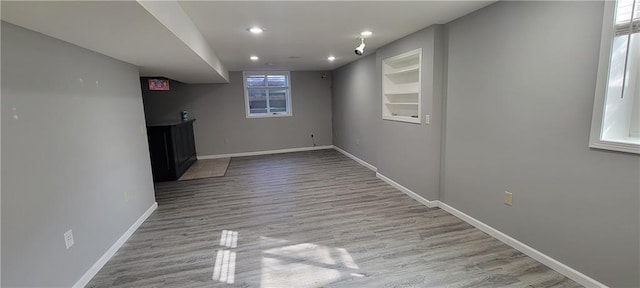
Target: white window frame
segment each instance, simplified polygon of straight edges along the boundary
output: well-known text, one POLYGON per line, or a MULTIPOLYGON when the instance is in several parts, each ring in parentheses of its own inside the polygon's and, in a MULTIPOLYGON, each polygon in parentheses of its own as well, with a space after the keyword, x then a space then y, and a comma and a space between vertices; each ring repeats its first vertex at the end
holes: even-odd
MULTIPOLYGON (((280 117, 286 117, 293 116, 292 109, 291 82, 290 71, 244 71, 243 74, 244 96, 245 100, 245 108, 246 118, 257 118, 280 117), (286 112, 277 112, 253 114, 250 112, 249 89, 264 89, 268 91, 270 89, 286 89, 286 112), (252 75, 286 75, 287 79, 287 86, 253 86, 251 87, 247 86, 247 77, 252 75)), ((268 96, 267 97, 267 108, 269 104, 268 96)))
POLYGON ((610 62, 612 57, 611 53, 613 41, 615 36, 615 26, 616 7, 617 1, 604 1, 604 10, 601 41, 598 68, 595 96, 592 118, 589 147, 623 152, 640 154, 640 144, 633 141, 610 141, 602 139, 602 133, 609 73, 610 62))

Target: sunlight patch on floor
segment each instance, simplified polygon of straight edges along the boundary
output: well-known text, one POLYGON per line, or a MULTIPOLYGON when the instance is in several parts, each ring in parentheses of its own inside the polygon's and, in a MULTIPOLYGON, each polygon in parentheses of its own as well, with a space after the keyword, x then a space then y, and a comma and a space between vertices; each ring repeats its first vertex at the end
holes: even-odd
POLYGON ((299 262, 291 262, 287 260, 283 260, 272 258, 266 256, 262 258, 262 270, 261 287, 289 287, 312 288, 325 286, 342 278, 342 273, 335 269, 325 268, 299 262))
POLYGON ((265 247, 281 246, 279 247, 267 249, 263 251, 261 274, 261 287, 294 287, 309 288, 322 287, 332 283, 343 279, 364 276, 352 271, 360 268, 345 248, 336 248, 310 243, 304 243, 296 244, 286 240, 270 238, 271 237, 260 237, 265 247))
POLYGON ((230 284, 234 283, 235 279, 236 252, 225 250, 218 250, 212 279, 221 282, 230 284))
MULTIPOLYGON (((235 281, 236 252, 224 249, 217 251, 216 256, 212 279, 224 283, 233 284, 235 281)), ((227 230, 223 230, 221 233, 220 242, 220 246, 223 246, 227 248, 237 248, 238 232, 227 230)))
POLYGON ((229 230, 223 230, 221 233, 220 242, 220 246, 223 246, 229 248, 237 248, 238 232, 229 230))

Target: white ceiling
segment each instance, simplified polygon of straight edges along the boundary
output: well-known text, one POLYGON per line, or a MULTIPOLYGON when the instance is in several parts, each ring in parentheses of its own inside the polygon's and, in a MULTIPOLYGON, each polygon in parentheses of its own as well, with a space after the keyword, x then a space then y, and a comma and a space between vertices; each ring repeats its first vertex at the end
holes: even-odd
POLYGON ((77 45, 138 66, 142 76, 164 76, 188 83, 217 83, 226 82, 226 71, 253 70, 331 70, 359 58, 352 52, 359 43, 358 36, 362 30, 371 30, 375 34, 366 40, 365 56, 379 47, 433 24, 443 24, 490 4, 495 1, 412 1, 408 2, 390 1, 284 1, 280 2, 260 1, 179 1, 183 11, 170 10, 189 16, 182 19, 183 36, 175 30, 176 24, 156 17, 136 1, 45 1, 41 2, 1 1, 1 19, 6 21, 77 45), (187 38, 196 39, 201 34, 210 47, 205 47, 209 54, 217 57, 224 67, 215 65, 200 53, 204 47, 194 48, 184 36, 185 27, 196 30, 187 38), (259 35, 250 34, 246 29, 256 25, 264 28, 265 32, 259 35), (261 60, 254 62, 249 60, 249 55, 257 55, 261 60), (336 56, 335 62, 327 62, 328 55, 336 56))
POLYGON ((365 56, 373 52, 381 46, 433 24, 443 24, 490 4, 495 1, 349 1, 255 2, 235 1, 231 2, 209 1, 180 1, 181 5, 199 29, 223 63, 230 71, 245 70, 276 69, 295 70, 331 70, 357 59, 353 49, 360 44, 358 38, 360 31, 369 30, 375 34, 366 40, 365 56), (254 25, 262 27, 266 31, 259 35, 250 34, 246 29, 254 25), (256 55, 261 58, 256 64, 248 59, 250 55, 256 55), (332 64, 326 60, 329 55, 335 55, 336 59, 332 64))
POLYGON ((45 34, 138 66, 142 76, 164 76, 178 80, 192 83, 225 82, 225 78, 193 51, 139 4, 134 1, 1 1, 1 20, 45 34))

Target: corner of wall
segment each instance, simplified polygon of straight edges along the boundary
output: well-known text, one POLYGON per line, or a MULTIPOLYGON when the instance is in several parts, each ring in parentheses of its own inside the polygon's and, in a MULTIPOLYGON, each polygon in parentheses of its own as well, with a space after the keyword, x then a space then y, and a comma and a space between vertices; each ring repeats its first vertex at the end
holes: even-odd
POLYGON ((444 175, 446 160, 445 162, 446 148, 447 114, 447 104, 448 82, 448 39, 449 33, 447 25, 442 25, 442 27, 437 38, 439 45, 437 45, 442 52, 441 56, 442 62, 442 78, 441 95, 442 99, 441 110, 441 125, 440 168, 439 201, 445 201, 445 179, 444 175))

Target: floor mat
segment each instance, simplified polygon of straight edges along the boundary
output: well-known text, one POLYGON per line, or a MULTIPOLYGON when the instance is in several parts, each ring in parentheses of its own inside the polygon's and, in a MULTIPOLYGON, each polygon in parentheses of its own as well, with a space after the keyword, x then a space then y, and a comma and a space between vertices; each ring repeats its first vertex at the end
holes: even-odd
POLYGON ((231 158, 220 158, 216 159, 212 159, 198 160, 178 179, 179 181, 197 179, 213 177, 221 177, 225 175, 231 158))

